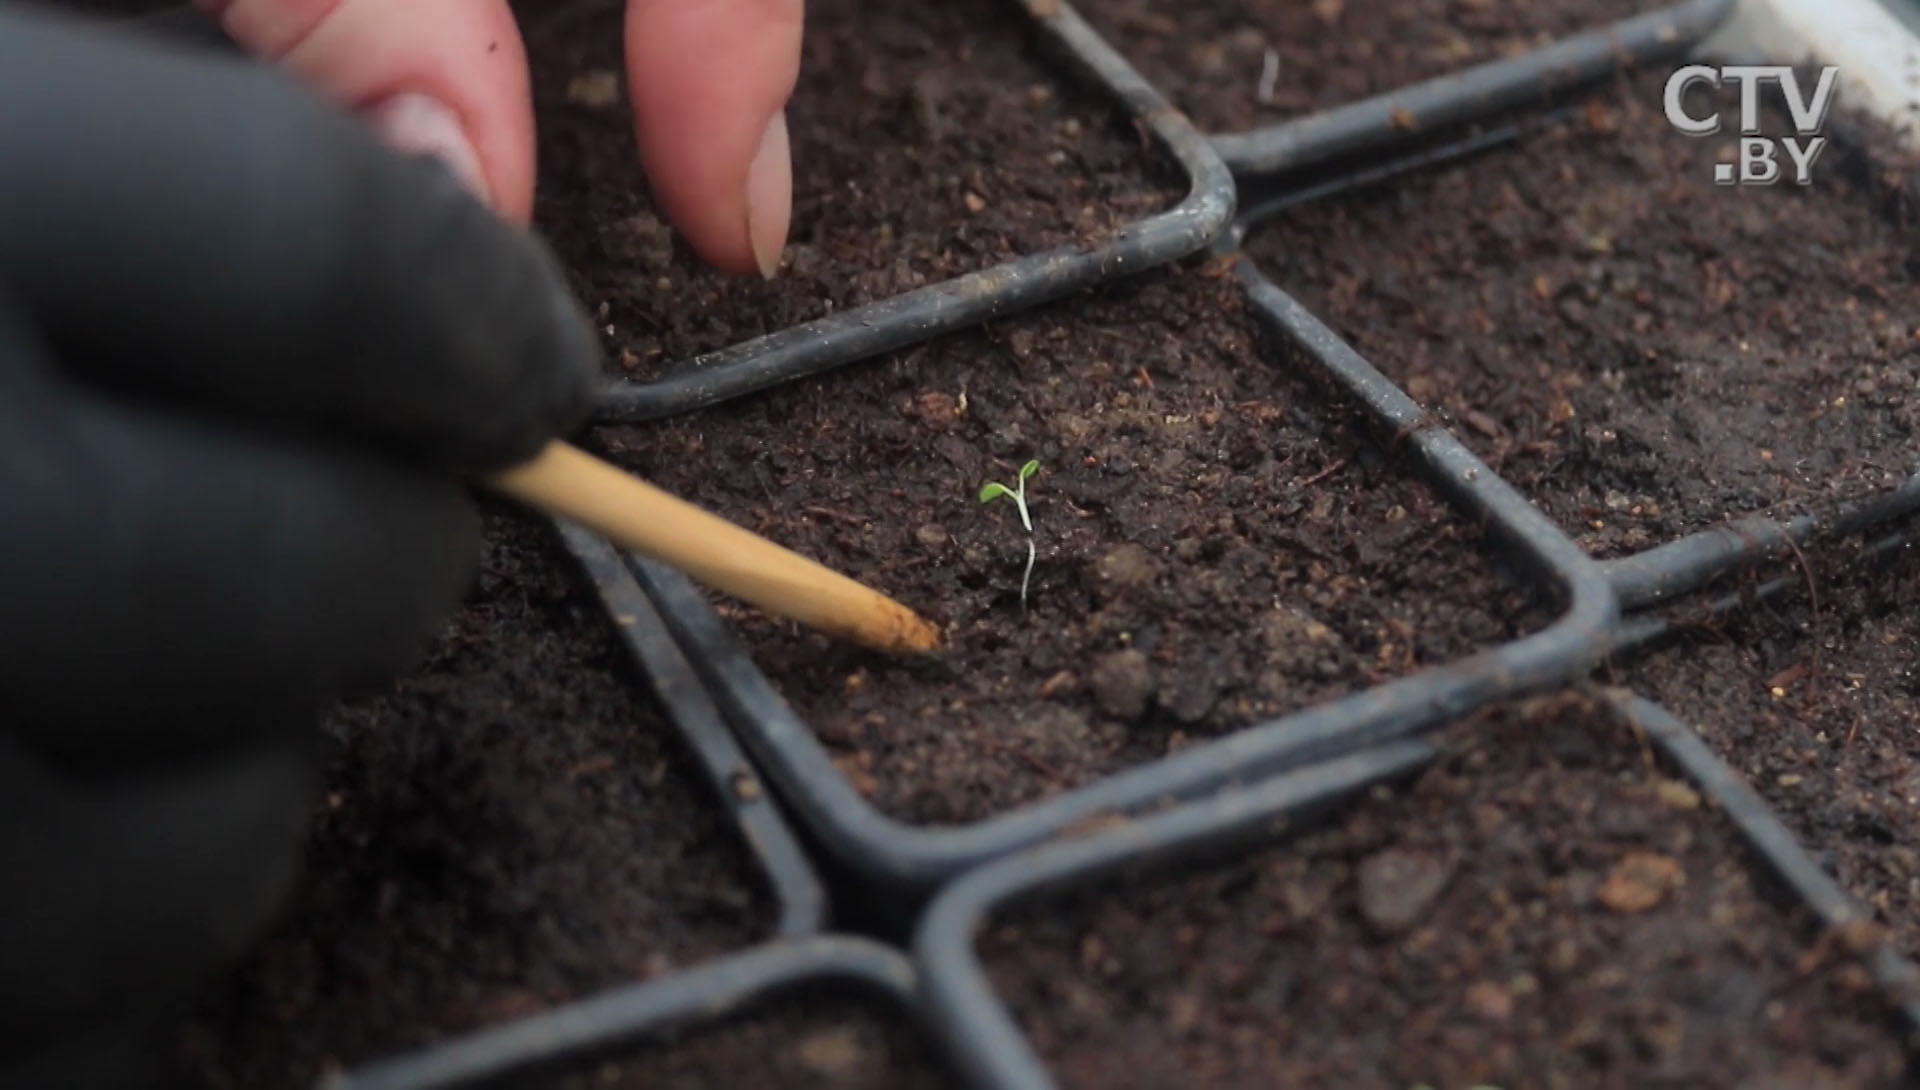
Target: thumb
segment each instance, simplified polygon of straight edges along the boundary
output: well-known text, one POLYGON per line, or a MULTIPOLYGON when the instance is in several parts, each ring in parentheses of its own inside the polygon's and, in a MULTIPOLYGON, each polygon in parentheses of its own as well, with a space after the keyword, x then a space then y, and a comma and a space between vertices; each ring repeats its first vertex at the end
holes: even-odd
POLYGON ((524 49, 507 0, 196 0, 202 9, 218 16, 227 32, 254 54, 280 63, 339 103, 361 113, 389 144, 402 150, 436 155, 502 216, 523 223, 531 215, 534 187, 533 124, 524 49))

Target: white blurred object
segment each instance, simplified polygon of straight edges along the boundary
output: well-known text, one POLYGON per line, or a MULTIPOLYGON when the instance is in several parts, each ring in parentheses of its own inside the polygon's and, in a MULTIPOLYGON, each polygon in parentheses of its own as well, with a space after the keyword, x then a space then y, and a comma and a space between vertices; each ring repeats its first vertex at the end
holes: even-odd
POLYGON ((1875 0, 1741 0, 1724 24, 1695 48, 1700 57, 1737 63, 1762 58, 1773 63, 1833 65, 1838 69, 1839 105, 1867 110, 1902 132, 1912 146, 1920 150, 1920 39, 1909 25, 1875 0))

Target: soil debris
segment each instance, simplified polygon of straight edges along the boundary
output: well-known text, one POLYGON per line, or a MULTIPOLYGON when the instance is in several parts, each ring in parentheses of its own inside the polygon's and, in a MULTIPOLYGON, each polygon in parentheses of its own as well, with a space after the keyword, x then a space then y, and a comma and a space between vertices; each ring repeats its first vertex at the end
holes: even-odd
POLYGON ((1384 934, 1397 934, 1413 926, 1444 887, 1451 871, 1443 861, 1429 854, 1389 849, 1368 857, 1358 868, 1358 908, 1370 925, 1384 934))
POLYGON ((1656 907, 1675 889, 1684 884, 1685 876, 1680 864, 1672 858, 1653 852, 1634 852, 1628 854, 1609 872, 1596 891, 1597 899, 1610 910, 1622 913, 1640 913, 1656 907))
POLYGON ((1154 692, 1152 672, 1146 656, 1136 650, 1125 650, 1108 654, 1097 661, 1090 674, 1089 681, 1095 701, 1108 714, 1123 720, 1135 720, 1144 715, 1154 692))

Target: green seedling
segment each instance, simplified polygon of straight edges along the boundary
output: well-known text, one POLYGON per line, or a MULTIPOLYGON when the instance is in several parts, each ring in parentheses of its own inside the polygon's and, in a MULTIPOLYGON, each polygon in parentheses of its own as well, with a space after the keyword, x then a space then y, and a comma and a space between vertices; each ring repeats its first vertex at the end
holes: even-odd
POLYGON ((989 482, 982 486, 979 492, 979 501, 984 504, 1002 497, 1011 497, 1016 504, 1022 524, 1027 534, 1027 561, 1020 592, 1021 609, 1025 611, 1029 584, 1036 557, 1033 528, 1025 496, 1025 483, 1038 472, 1039 464, 1037 460, 1030 460, 1021 467, 1018 473, 1015 487, 1010 488, 998 482, 989 482))

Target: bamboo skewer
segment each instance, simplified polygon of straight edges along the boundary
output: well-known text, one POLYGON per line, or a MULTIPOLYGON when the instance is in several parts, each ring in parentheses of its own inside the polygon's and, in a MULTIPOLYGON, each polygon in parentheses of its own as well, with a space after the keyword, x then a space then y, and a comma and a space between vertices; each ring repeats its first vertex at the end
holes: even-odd
POLYGON ((941 637, 933 625, 893 599, 689 503, 565 443, 553 442, 531 461, 493 477, 491 486, 512 498, 569 519, 606 536, 616 544, 661 561, 706 584, 780 616, 887 653, 924 653, 938 649, 941 637))

